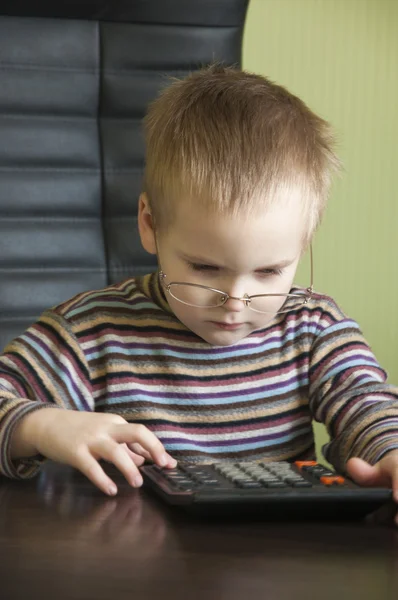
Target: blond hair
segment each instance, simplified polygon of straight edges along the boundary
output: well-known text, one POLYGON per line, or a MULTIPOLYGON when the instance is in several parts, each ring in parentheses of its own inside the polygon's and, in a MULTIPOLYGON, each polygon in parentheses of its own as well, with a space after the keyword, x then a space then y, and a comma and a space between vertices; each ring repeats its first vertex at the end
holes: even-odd
POLYGON ((308 226, 305 233, 306 241, 310 240, 323 214, 329 191, 332 173, 339 168, 339 161, 333 151, 333 137, 329 124, 310 110, 300 99, 263 76, 216 64, 192 73, 182 80, 174 80, 150 106, 145 120, 146 158, 144 186, 156 225, 160 227, 171 221, 176 202, 181 201, 203 205, 209 211, 237 214, 242 210, 247 214, 260 206, 269 206, 277 197, 289 197, 289 191, 299 189, 308 226))

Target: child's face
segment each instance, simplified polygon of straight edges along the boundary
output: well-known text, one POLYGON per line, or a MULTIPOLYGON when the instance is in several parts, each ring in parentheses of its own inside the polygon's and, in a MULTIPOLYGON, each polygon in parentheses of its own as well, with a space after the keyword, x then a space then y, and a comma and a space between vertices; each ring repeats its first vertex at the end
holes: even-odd
MULTIPOLYGON (((230 295, 241 298, 245 294, 288 293, 292 285, 302 250, 304 226, 301 205, 299 198, 294 198, 285 203, 278 203, 272 208, 249 217, 242 215, 237 217, 208 215, 204 209, 180 205, 171 226, 164 232, 160 232, 157 238, 159 263, 166 276, 165 283, 174 281, 200 284, 226 292, 230 295)), ((227 346, 238 342, 253 332, 266 326, 274 318, 276 311, 281 308, 283 301, 273 306, 274 313, 257 313, 244 306, 243 301, 230 299, 222 306, 211 308, 200 308, 184 305, 166 293, 167 300, 172 310, 181 322, 211 345, 227 346)))

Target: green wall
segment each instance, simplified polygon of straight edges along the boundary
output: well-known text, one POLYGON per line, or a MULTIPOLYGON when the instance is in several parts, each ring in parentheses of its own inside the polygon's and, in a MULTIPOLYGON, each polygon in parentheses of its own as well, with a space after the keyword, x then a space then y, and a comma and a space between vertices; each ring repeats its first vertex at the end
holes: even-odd
MULTIPOLYGON (((344 172, 335 183, 326 217, 315 238, 315 289, 332 295, 347 314, 357 320, 379 361, 388 372, 390 381, 398 384, 398 159, 398 0, 251 0, 245 28, 243 62, 244 68, 268 76, 302 98, 314 110, 333 124, 338 138, 338 153, 344 164, 344 172)), ((318 447, 327 439, 324 428, 316 427, 318 447)), ((306 281, 303 269, 299 274, 300 283, 306 281)))

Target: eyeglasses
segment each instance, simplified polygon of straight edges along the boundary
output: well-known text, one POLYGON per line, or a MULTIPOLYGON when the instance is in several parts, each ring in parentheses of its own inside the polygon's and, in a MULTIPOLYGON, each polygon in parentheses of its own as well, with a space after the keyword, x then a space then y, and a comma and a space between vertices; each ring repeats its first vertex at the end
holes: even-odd
POLYGON ((166 275, 161 269, 159 275, 161 284, 167 293, 176 300, 186 305, 199 308, 213 308, 222 306, 230 299, 242 301, 246 307, 255 312, 262 313, 283 313, 288 312, 308 303, 311 299, 313 295, 313 257, 312 248, 310 245, 310 262, 311 266, 310 285, 305 291, 301 292, 285 294, 263 294, 251 295, 245 294, 241 297, 234 297, 220 290, 198 284, 173 281, 167 284, 165 281, 166 275))

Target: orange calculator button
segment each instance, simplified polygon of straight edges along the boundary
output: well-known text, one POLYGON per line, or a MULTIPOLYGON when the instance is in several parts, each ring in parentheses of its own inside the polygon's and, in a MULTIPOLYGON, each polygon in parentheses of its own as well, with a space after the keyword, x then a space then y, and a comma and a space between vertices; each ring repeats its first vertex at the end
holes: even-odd
POLYGON ((341 485, 345 483, 345 479, 343 477, 339 476, 324 476, 320 478, 320 482, 325 485, 331 485, 336 484, 341 485))
POLYGON ((294 465, 295 464, 300 470, 303 467, 307 467, 316 466, 318 463, 315 461, 295 461, 294 465))

